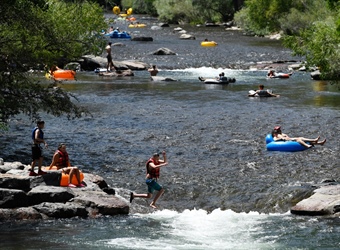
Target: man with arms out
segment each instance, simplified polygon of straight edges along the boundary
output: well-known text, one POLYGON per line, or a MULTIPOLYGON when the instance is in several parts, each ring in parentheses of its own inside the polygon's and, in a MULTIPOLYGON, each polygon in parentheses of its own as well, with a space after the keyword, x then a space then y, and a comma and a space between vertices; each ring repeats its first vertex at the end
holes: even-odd
POLYGON ((146 198, 151 198, 153 194, 154 190, 158 191, 156 195, 150 205, 150 207, 157 209, 156 203, 157 201, 164 192, 164 190, 162 186, 157 183, 160 173, 160 168, 167 165, 168 164, 167 160, 166 153, 165 151, 162 152, 163 158, 163 160, 160 160, 160 156, 158 152, 152 155, 154 156, 148 160, 146 164, 146 183, 148 187, 148 193, 146 194, 135 194, 131 192, 130 195, 130 204, 135 197, 146 198))
POLYGON ((45 122, 43 121, 38 121, 37 123, 37 127, 34 128, 32 132, 32 142, 33 140, 32 147, 32 160, 29 176, 33 176, 42 175, 47 173, 41 170, 43 160, 42 151, 40 144, 43 143, 47 149, 48 146, 44 139, 44 134, 42 130, 44 128, 45 122), (34 173, 34 168, 38 159, 38 173, 34 173))
POLYGON ((157 65, 153 65, 152 67, 148 69, 148 73, 149 72, 151 76, 157 76, 158 72, 159 72, 156 66, 157 65))

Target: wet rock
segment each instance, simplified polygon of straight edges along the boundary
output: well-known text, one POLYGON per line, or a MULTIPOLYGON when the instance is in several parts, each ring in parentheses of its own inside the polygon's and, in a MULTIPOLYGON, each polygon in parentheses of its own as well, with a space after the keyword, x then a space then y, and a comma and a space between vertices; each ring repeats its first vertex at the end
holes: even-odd
POLYGON ((320 80, 321 78, 321 72, 318 70, 311 72, 311 78, 314 80, 320 80))
POLYGON ((158 26, 163 27, 169 27, 171 26, 167 23, 159 23, 158 26))
POLYGON ((129 69, 127 70, 118 70, 111 72, 100 72, 99 75, 100 76, 117 77, 134 76, 134 73, 129 69))
POLYGON ((188 34, 182 34, 180 37, 180 39, 193 40, 197 39, 195 37, 195 36, 188 34))
MULTIPOLYGON (((80 61, 82 69, 85 70, 93 71, 98 68, 106 68, 107 64, 107 59, 104 57, 89 55, 84 55, 80 61)), ((114 66, 116 69, 123 70, 145 70, 146 68, 146 64, 138 61, 114 61, 114 66)))
POLYGON ((122 61, 119 63, 126 65, 129 69, 134 70, 146 70, 148 66, 146 63, 135 61, 122 61))
POLYGON ((176 53, 167 48, 160 48, 155 51, 150 54, 157 55, 176 55, 176 53))
POLYGON ((153 38, 151 37, 137 36, 139 37, 135 37, 131 38, 131 41, 153 41, 153 38))
POLYGON ((48 217, 49 218, 66 218, 79 217, 86 218, 88 215, 88 211, 87 213, 86 207, 80 204, 72 202, 68 202, 66 203, 42 203, 33 207, 36 211, 48 217))
POLYGON ((60 181, 61 172, 57 171, 48 171, 46 175, 33 177, 28 176, 28 170, 30 166, 17 163, 11 165, 13 169, 8 168, 8 164, 4 164, 6 173, 0 174, 0 221, 31 219, 69 218, 76 217, 95 217, 105 215, 129 214, 129 206, 126 200, 115 195, 115 190, 109 186, 103 178, 97 175, 84 173, 84 181, 87 187, 79 188, 73 188, 56 186, 60 181))
POLYGON ((161 30, 162 28, 163 27, 159 26, 154 25, 153 27, 152 25, 150 29, 153 30, 161 30))
POLYGON ((314 191, 314 194, 308 198, 301 201, 291 208, 291 214, 306 215, 314 216, 321 215, 332 215, 340 211, 340 184, 330 185, 322 186, 314 191))

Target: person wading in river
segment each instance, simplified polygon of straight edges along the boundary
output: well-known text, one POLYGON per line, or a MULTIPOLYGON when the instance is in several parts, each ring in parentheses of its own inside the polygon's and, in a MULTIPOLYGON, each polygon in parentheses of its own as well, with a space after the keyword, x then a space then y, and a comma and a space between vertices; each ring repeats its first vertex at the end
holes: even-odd
POLYGON ((105 49, 106 49, 107 53, 107 72, 110 72, 111 70, 115 70, 112 59, 111 50, 111 46, 112 44, 113 43, 109 42, 105 49))
POLYGON ((145 181, 148 187, 148 193, 146 194, 134 194, 132 191, 130 194, 130 203, 132 202, 135 197, 144 198, 151 198, 155 189, 158 192, 149 206, 156 209, 156 203, 157 201, 164 192, 164 190, 162 186, 157 183, 160 173, 160 168, 167 165, 168 164, 167 160, 166 153, 165 151, 162 152, 163 158, 163 160, 160 160, 160 154, 158 153, 153 154, 153 156, 147 161, 146 166, 146 181, 145 181))

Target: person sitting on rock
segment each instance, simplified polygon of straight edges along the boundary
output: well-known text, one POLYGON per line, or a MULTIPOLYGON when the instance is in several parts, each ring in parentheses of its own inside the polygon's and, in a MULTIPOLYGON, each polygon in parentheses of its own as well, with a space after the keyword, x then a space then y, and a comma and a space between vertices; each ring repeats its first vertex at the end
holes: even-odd
POLYGON ((85 185, 81 182, 80 177, 80 172, 78 168, 76 167, 71 167, 67 151, 66 150, 66 145, 63 143, 59 144, 59 145, 57 150, 53 156, 52 162, 49 167, 50 171, 55 165, 59 171, 60 170, 64 173, 69 175, 68 184, 69 187, 84 187, 85 185), (75 185, 71 183, 73 175, 75 175, 78 183, 78 185, 75 185))

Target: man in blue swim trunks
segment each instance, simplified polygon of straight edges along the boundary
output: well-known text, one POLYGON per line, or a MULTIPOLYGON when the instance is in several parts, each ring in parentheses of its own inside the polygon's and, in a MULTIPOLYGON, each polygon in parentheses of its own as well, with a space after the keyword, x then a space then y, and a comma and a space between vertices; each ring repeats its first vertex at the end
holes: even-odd
POLYGON ((157 181, 159 177, 160 173, 160 168, 167 165, 168 164, 167 160, 166 153, 165 151, 162 152, 163 158, 163 160, 160 160, 160 154, 158 153, 153 154, 153 156, 147 161, 146 166, 146 183, 148 187, 148 193, 146 194, 134 194, 132 191, 130 194, 130 204, 135 197, 146 198, 151 198, 155 190, 158 191, 156 195, 150 205, 150 207, 156 209, 156 202, 164 192, 163 188, 157 181))

